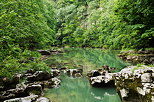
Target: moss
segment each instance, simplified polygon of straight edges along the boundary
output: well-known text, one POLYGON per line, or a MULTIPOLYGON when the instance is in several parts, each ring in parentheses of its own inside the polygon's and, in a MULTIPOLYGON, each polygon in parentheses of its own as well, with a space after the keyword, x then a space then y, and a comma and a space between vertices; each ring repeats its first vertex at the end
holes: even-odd
POLYGON ((145 65, 142 63, 138 64, 132 69, 132 73, 133 72, 136 70, 141 69, 145 69, 151 66, 153 67, 153 65, 145 65))

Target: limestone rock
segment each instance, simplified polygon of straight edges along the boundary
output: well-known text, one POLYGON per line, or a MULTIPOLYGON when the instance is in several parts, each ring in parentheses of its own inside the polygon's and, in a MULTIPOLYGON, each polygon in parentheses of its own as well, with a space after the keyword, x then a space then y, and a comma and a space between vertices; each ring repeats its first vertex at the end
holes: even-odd
POLYGON ((33 75, 27 76, 27 80, 31 82, 38 81, 47 80, 51 78, 53 76, 49 73, 44 71, 36 71, 33 75))
POLYGON ((93 77, 90 78, 90 83, 92 86, 101 87, 111 87, 115 86, 113 77, 114 73, 107 73, 104 75, 93 77))
POLYGON ((52 74, 53 72, 53 77, 61 76, 60 75, 60 71, 57 69, 51 69, 52 74))
POLYGON ((143 65, 141 66, 129 66, 126 68, 125 68, 116 74, 114 76, 116 86, 117 90, 120 95, 123 102, 153 102, 153 94, 151 93, 154 93, 154 77, 153 79, 154 73, 154 67, 150 67, 143 65))
POLYGON ((35 99, 39 96, 37 95, 33 95, 29 96, 20 98, 18 98, 7 100, 3 101, 5 102, 31 102, 35 100, 37 100, 35 99))
POLYGON ((37 99, 36 102, 52 102, 47 98, 45 97, 41 97, 37 99))
POLYGON ((128 95, 129 91, 123 88, 123 89, 120 90, 120 93, 122 98, 127 97, 128 97, 128 95))
POLYGON ((16 75, 15 75, 11 78, 3 77, 5 78, 0 78, 0 91, 3 91, 4 90, 16 88, 16 85, 19 84, 20 79, 21 75, 22 74, 18 74, 16 75))
POLYGON ((68 69, 66 72, 68 76, 75 77, 81 77, 82 75, 83 69, 68 69))
POLYGON ((26 87, 26 91, 29 95, 33 94, 38 95, 42 95, 43 93, 42 86, 38 84, 37 85, 31 84, 33 85, 29 85, 26 87))

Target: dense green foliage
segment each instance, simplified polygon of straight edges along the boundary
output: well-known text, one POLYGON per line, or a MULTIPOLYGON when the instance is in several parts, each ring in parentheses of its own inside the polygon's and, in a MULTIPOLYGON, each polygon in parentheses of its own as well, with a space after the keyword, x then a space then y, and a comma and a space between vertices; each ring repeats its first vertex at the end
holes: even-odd
POLYGON ((62 46, 85 47, 97 47, 117 49, 128 48, 136 48, 138 49, 150 47, 154 47, 154 2, 151 0, 0 0, 0 71, 1 69, 0 76, 10 75, 20 70, 27 68, 32 68, 36 69, 42 67, 43 69, 48 67, 44 63, 39 60, 40 56, 35 50, 44 48, 48 48, 50 46, 62 46))
POLYGON ((1 0, 0 3, 0 67, 1 73, 0 71, 0 76, 9 76, 16 72, 20 71, 18 70, 29 69, 45 68, 48 67, 43 64, 45 63, 40 62, 38 58, 39 58, 40 55, 36 52, 29 51, 39 48, 43 48, 53 43, 54 33, 54 21, 53 14, 54 14, 52 6, 49 0, 1 0))
POLYGON ((57 28, 56 39, 57 39, 56 43, 66 46, 66 45, 70 46, 91 47, 96 47, 111 48, 115 49, 130 48, 135 48, 139 49, 149 47, 153 47, 154 45, 154 19, 153 21, 154 15, 154 2, 151 0, 82 0, 57 0, 55 3, 56 12, 57 16, 57 28))

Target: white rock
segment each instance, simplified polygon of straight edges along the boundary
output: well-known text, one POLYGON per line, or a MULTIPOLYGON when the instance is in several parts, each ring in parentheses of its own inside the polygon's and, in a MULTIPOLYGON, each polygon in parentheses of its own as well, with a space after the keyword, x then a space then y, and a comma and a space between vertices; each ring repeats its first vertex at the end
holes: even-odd
POLYGON ((137 89, 138 93, 144 96, 146 94, 145 91, 146 90, 141 89, 143 88, 137 87, 137 89))
POLYGON ((128 95, 126 95, 130 92, 129 91, 123 88, 124 89, 120 90, 121 97, 123 98, 124 97, 128 97, 128 95))
POLYGON ((32 95, 30 96, 25 97, 21 98, 17 98, 8 100, 3 101, 6 102, 31 102, 35 100, 38 96, 39 95, 32 95))
POLYGON ((37 99, 36 102, 53 102, 48 99, 49 98, 44 97, 41 97, 37 99))
POLYGON ((151 74, 149 73, 145 73, 141 75, 141 82, 152 82, 151 78, 151 74))
POLYGON ((154 96, 152 96, 151 99, 152 102, 154 102, 154 96))

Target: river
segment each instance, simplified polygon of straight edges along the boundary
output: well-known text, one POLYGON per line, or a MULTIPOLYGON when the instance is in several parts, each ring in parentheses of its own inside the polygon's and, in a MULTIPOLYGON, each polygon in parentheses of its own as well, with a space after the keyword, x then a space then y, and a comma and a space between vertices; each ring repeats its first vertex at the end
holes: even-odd
POLYGON ((60 87, 51 89, 46 89, 45 93, 45 97, 49 98, 53 102, 121 102, 119 96, 114 87, 106 88, 100 88, 92 87, 89 83, 87 78, 86 77, 86 73, 91 70, 100 68, 104 65, 107 65, 111 67, 115 67, 117 69, 113 71, 116 72, 118 72, 119 71, 127 65, 127 64, 118 58, 117 55, 120 52, 118 51, 114 51, 106 50, 102 51, 101 49, 94 49, 86 48, 88 49, 76 48, 67 48, 66 50, 65 48, 65 53, 53 55, 46 60, 45 61, 47 64, 53 68, 64 68, 62 67, 69 68, 82 68, 83 70, 83 77, 79 78, 75 78, 69 77, 63 74, 60 77, 62 81, 60 87))

